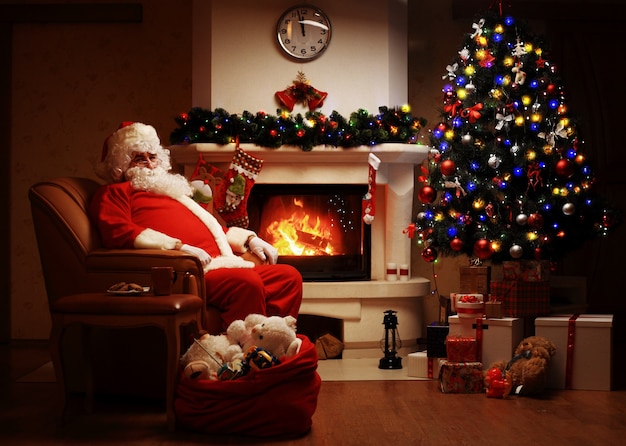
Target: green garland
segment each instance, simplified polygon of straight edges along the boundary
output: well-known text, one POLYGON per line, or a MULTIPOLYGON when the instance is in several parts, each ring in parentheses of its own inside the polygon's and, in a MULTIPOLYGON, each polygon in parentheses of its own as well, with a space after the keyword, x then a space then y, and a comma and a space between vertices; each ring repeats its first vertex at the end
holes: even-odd
POLYGON ((178 126, 170 135, 171 144, 213 143, 222 144, 233 143, 238 136, 240 143, 254 143, 260 147, 276 148, 286 144, 299 147, 304 151, 310 151, 316 145, 328 145, 345 148, 384 143, 416 143, 418 135, 426 123, 426 119, 412 117, 408 106, 396 108, 379 107, 379 114, 373 116, 363 109, 351 113, 350 118, 346 119, 334 110, 328 117, 320 112, 307 112, 304 116, 300 114, 293 115, 283 110, 277 109, 277 117, 263 112, 251 113, 245 110, 241 115, 230 114, 220 107, 212 111, 195 106, 187 113, 180 113, 175 120, 178 126))

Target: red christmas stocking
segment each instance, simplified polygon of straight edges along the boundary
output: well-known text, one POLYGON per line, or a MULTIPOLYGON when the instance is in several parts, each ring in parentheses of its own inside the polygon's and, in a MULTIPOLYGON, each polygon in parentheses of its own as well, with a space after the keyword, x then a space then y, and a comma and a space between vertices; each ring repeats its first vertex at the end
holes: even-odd
POLYGON ((366 224, 370 224, 373 222, 375 214, 376 177, 376 173, 381 162, 379 158, 372 153, 370 153, 368 159, 369 166, 368 179, 368 191, 363 198, 362 204, 363 220, 366 224))
POLYGON ((215 208, 228 227, 235 226, 247 228, 249 224, 247 209, 247 201, 249 197, 249 193, 263 164, 263 160, 252 156, 244 151, 237 145, 234 155, 228 170, 224 176, 218 192, 214 198, 215 208))

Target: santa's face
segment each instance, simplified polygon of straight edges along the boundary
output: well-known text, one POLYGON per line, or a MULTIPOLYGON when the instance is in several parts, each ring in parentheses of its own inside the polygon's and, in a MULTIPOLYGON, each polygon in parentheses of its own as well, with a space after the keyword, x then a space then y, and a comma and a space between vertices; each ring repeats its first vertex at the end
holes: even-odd
POLYGON ((181 175, 170 173, 160 165, 160 163, 156 156, 148 153, 144 153, 137 156, 133 157, 129 168, 125 172, 126 179, 130 181, 132 186, 136 189, 153 192, 159 194, 174 197, 185 195, 190 196, 192 193, 192 189, 186 178, 181 175), (151 156, 156 157, 151 160, 151 156))
POLYGON ((144 167, 149 169, 153 169, 159 165, 160 163, 157 153, 143 152, 139 152, 133 151, 131 154, 131 160, 129 165, 129 169, 135 167, 144 167))

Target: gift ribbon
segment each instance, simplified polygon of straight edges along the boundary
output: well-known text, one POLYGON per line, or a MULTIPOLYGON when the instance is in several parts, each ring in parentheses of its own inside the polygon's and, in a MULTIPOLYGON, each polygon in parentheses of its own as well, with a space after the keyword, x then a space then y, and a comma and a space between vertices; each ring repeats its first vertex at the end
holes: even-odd
POLYGON ((568 391, 572 389, 573 363, 574 358, 575 338, 576 319, 579 317, 579 314, 574 314, 569 318, 568 323, 567 341, 566 356, 565 387, 568 391))
MULTIPOLYGON (((475 324, 476 334, 476 361, 482 362, 482 356, 483 334, 483 321, 482 317, 478 317, 480 318, 476 318, 475 324)), ((484 327, 487 328, 487 326, 484 327)))

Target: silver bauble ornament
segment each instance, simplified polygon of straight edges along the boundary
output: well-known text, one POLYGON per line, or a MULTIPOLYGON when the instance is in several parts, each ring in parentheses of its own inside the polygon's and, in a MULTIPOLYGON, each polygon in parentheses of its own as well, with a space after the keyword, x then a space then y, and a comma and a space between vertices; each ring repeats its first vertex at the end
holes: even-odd
POLYGON ((562 210, 564 214, 569 216, 574 214, 576 211, 575 205, 572 203, 565 203, 562 208, 562 210))
POLYGON ((510 153, 513 155, 517 155, 520 151, 520 146, 516 145, 513 145, 510 149, 510 153))
POLYGON ((499 167, 502 161, 500 157, 496 156, 495 154, 491 154, 488 160, 488 164, 491 168, 496 169, 499 167))
POLYGON ((509 252, 512 258, 516 259, 520 258, 523 254, 523 248, 519 245, 515 244, 510 247, 509 252))
POLYGON ((418 221, 421 221, 425 219, 425 213, 423 212, 419 212, 416 217, 418 221))
POLYGON ((470 145, 474 143, 473 142, 474 140, 472 135, 468 133, 462 136, 462 143, 466 145, 470 145))
POLYGON ((520 213, 522 214, 518 214, 515 219, 517 224, 521 226, 525 226, 526 225, 528 220, 528 216, 526 214, 520 213))

